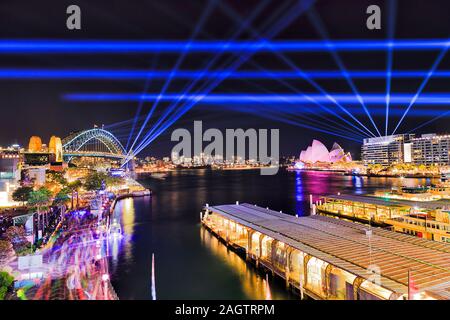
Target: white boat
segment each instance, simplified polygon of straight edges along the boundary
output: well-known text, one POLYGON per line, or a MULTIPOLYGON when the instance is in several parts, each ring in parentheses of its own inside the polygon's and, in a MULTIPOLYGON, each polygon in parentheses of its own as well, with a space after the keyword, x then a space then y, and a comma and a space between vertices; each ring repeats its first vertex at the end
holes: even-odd
POLYGON ((151 177, 156 179, 165 180, 165 178, 166 178, 168 174, 166 173, 153 173, 152 172, 151 177))
POLYGON ((113 223, 110 225, 109 232, 113 237, 118 237, 122 236, 122 230, 120 224, 114 219, 113 223))

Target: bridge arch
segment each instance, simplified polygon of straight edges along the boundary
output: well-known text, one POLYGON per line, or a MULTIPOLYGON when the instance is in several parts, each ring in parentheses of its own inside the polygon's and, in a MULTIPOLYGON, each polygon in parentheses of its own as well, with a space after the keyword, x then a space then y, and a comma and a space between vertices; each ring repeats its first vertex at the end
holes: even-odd
POLYGON ((93 140, 96 140, 100 142, 107 148, 108 152, 96 152, 94 149, 89 155, 94 156, 120 158, 122 159, 126 157, 126 150, 117 138, 110 132, 106 130, 99 128, 95 128, 87 130, 75 132, 71 134, 62 140, 63 150, 64 155, 71 158, 74 156, 83 156, 86 154, 80 151, 84 146, 93 140))

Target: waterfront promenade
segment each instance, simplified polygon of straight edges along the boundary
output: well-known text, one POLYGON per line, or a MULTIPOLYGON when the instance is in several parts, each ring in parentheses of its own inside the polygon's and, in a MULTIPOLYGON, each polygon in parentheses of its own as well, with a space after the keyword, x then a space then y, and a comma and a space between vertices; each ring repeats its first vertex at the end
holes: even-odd
POLYGON ((33 287, 22 290, 23 294, 18 297, 23 299, 42 300, 116 300, 117 296, 109 281, 108 262, 107 258, 108 252, 108 239, 106 231, 106 219, 101 219, 85 210, 74 210, 66 214, 63 221, 54 236, 54 240, 37 252, 43 256, 43 278, 37 281, 33 287))
POLYGON ((229 246, 245 253, 247 260, 252 261, 259 267, 284 279, 287 286, 316 299, 345 299, 349 300, 398 299, 450 299, 450 245, 426 240, 381 229, 322 216, 296 217, 248 204, 232 205, 206 206, 202 215, 202 223, 229 246), (414 279, 415 287, 411 287, 409 279, 414 279))
POLYGON ((19 270, 17 261, 13 262, 12 267, 20 284, 17 289, 17 298, 35 300, 117 300, 118 297, 110 281, 108 262, 112 238, 110 237, 109 226, 111 220, 110 215, 118 201, 127 197, 138 197, 150 195, 152 193, 132 179, 127 179, 126 188, 112 199, 103 193, 98 193, 96 199, 101 205, 100 209, 92 210, 88 207, 65 212, 64 217, 46 244, 34 253, 42 256, 42 265, 39 269, 19 270), (36 278, 31 282, 27 279, 29 275, 37 272, 42 274, 42 278, 36 278))

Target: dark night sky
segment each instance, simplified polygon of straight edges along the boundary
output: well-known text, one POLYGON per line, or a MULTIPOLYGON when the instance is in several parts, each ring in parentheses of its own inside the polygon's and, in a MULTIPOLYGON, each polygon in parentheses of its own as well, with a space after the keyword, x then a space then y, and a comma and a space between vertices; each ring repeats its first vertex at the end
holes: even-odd
MULTIPOLYGON (((104 0, 48 1, 2 0, 0 4, 0 39, 100 39, 187 40, 207 3, 203 0, 127 1, 104 0), (82 30, 70 31, 66 29, 66 6, 76 4, 82 8, 82 30)), ((0 144, 26 143, 30 135, 41 135, 45 141, 53 134, 64 136, 72 131, 90 127, 94 124, 109 124, 133 118, 138 102, 102 103, 80 103, 61 100, 61 94, 72 92, 143 92, 144 80, 137 81, 0 80, 0 144)), ((359 143, 239 112, 204 105, 191 109, 174 127, 192 127, 192 120, 203 120, 205 127, 232 128, 281 128, 281 153, 285 155, 297 154, 315 138, 322 140, 329 148, 335 140, 358 157, 359 143)), ((371 0, 317 0, 314 7, 325 24, 331 39, 386 39, 387 2, 371 0), (369 4, 379 4, 383 11, 383 30, 369 31, 365 26, 365 10, 369 4)), ((149 69, 154 56, 148 54, 95 55, 81 54, 1 55, 0 68, 62 68, 149 69)), ((450 29, 450 2, 446 0, 399 0, 395 28, 395 39, 448 38, 450 29)), ((214 9, 196 40, 228 40, 238 24, 226 15, 219 4, 214 9)), ((347 69, 386 70, 386 52, 340 53, 347 69)), ((428 70, 439 52, 424 52, 402 52, 394 54, 393 70, 428 70)), ((301 68, 308 70, 338 70, 329 52, 316 53, 292 53, 286 54, 301 68)), ((278 93, 293 93, 272 79, 247 82, 226 80, 213 92, 258 92, 254 84, 278 93)), ((305 15, 301 15, 276 36, 274 40, 295 39, 321 39, 305 15)), ((142 153, 160 156, 168 155, 172 146, 169 129, 142 153)), ((257 53, 251 60, 269 70, 289 70, 287 65, 270 53, 257 53)), ((392 85, 392 92, 415 93, 422 79, 394 79, 392 85)), ((385 79, 367 80, 356 79, 355 83, 360 92, 385 92, 385 79)), ((223 0, 243 17, 247 17, 262 0, 229 1, 223 0)), ((187 57, 180 69, 187 70, 199 69, 212 54, 192 54, 187 57)), ((317 80, 329 92, 351 93, 347 83, 342 80, 317 80)), ((273 12, 286 1, 272 0, 270 4, 252 25, 257 31, 273 12)), ((448 92, 450 79, 431 79, 424 92, 448 92)), ((158 57, 157 70, 171 70, 177 58, 177 54, 163 54, 158 57)), ((417 132, 450 132, 447 116, 417 132)), ((417 117, 412 110, 399 131, 406 131, 433 117, 417 117)), ((290 84, 305 92, 317 92, 303 80, 288 80, 290 84)), ((450 70, 450 56, 448 53, 439 66, 439 70, 450 70)), ((149 92, 158 93, 164 84, 163 80, 153 82, 149 92)), ((175 92, 185 86, 185 81, 173 81, 169 91, 175 92)), ((378 116, 374 119, 384 133, 384 117, 378 116)), ((253 64, 245 63, 239 70, 254 70, 253 64)), ((245 31, 239 39, 244 40, 255 39, 245 31)), ((127 135, 127 127, 117 133, 121 138, 127 135)), ((368 117, 358 115, 361 121, 369 125, 368 117)), ((389 126, 394 126, 399 118, 392 118, 389 126)), ((440 106, 443 112, 449 111, 449 105, 440 106)), ((148 102, 143 108, 147 110, 152 106, 148 102)), ((163 110, 166 105, 162 104, 158 110, 163 110)), ((392 106, 403 109, 407 106, 392 106)), ((426 110, 427 106, 416 107, 426 110)), ((223 59, 231 58, 226 54, 223 59)))

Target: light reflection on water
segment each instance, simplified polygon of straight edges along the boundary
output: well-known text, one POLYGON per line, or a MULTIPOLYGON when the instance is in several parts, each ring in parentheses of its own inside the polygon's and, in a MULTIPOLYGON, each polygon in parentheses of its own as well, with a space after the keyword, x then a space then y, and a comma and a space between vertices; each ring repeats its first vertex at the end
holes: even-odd
MULTIPOLYGON (((153 193, 151 197, 124 199, 117 204, 114 214, 122 226, 124 237, 118 240, 116 244, 111 243, 110 252, 114 254, 109 261, 113 284, 120 299, 151 299, 151 254, 155 253, 156 267, 156 290, 158 299, 264 299, 266 295, 265 277, 234 252, 230 251, 220 242, 199 226, 199 212, 206 203, 213 205, 240 202, 247 202, 290 214, 309 215, 309 195, 313 194, 313 200, 317 201, 319 197, 340 192, 358 194, 370 193, 380 188, 388 189, 394 186, 411 186, 432 182, 425 179, 402 179, 355 177, 329 172, 289 172, 282 170, 275 176, 261 176, 258 171, 230 171, 188 170, 171 172, 165 180, 155 179, 142 176, 140 182, 151 189, 153 193)), ((287 293, 283 282, 270 280, 272 298, 279 299, 298 298, 287 293)))
POLYGON ((135 217, 134 198, 125 198, 117 203, 117 204, 112 217, 114 222, 114 220, 120 223, 123 235, 122 237, 110 237, 108 242, 109 248, 109 254, 111 258, 111 264, 113 269, 117 268, 119 257, 119 253, 123 253, 123 258, 125 263, 131 263, 133 259, 132 248, 133 250, 133 245, 132 240, 134 231, 135 217))
POLYGON ((296 297, 293 295, 288 297, 284 291, 283 293, 284 288, 281 287, 280 283, 269 280, 269 287, 267 284, 266 278, 251 265, 250 265, 241 257, 233 251, 229 249, 207 230, 203 226, 200 230, 200 235, 203 245, 207 248, 223 263, 230 267, 238 276, 243 290, 248 299, 255 300, 264 300, 269 296, 274 300, 286 299, 296 297))
POLYGON ((304 199, 303 190, 302 179, 301 175, 299 171, 295 171, 295 193, 296 199, 295 214, 299 216, 300 216, 304 215, 304 211, 303 204, 304 199))

